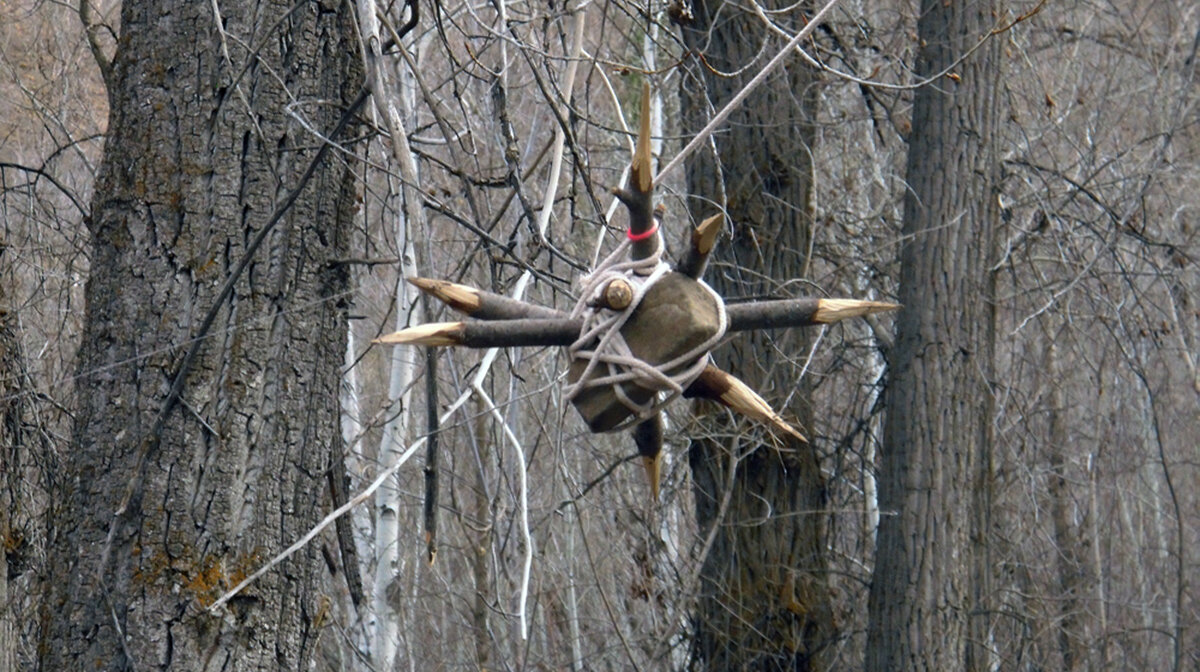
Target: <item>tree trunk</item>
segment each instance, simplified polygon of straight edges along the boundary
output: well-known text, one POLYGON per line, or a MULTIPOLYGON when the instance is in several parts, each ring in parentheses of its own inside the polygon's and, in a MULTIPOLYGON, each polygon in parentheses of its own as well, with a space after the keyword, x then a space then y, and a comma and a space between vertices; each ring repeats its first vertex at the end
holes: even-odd
POLYGON ((986 450, 993 414, 989 386, 992 364, 992 285, 988 263, 997 221, 995 138, 999 43, 987 37, 996 19, 993 2, 959 3, 923 0, 918 29, 922 45, 916 71, 919 77, 939 73, 983 40, 984 44, 948 75, 916 91, 908 160, 899 297, 904 307, 897 319, 897 339, 892 355, 879 483, 881 516, 875 572, 870 592, 866 670, 951 670, 983 665, 979 651, 968 652, 968 640, 987 628, 969 628, 971 613, 986 614, 975 592, 973 551, 970 540, 982 545, 987 531, 978 528, 977 493, 986 491, 986 450))
MULTIPOLYGON (((16 314, 12 312, 4 282, 0 282, 0 670, 16 670, 19 639, 17 621, 23 610, 9 584, 10 554, 16 563, 25 542, 15 515, 17 507, 27 503, 21 495, 22 455, 24 445, 24 404, 28 390, 24 389, 23 364, 17 332, 16 314)), ((7 244, 0 238, 0 262, 4 261, 7 244)), ((7 282, 8 274, 2 275, 7 282)), ((18 567, 13 567, 14 575, 18 567)))
MULTIPOLYGON (((814 449, 790 437, 767 435, 766 428, 710 424, 710 434, 693 441, 688 454, 702 539, 716 531, 702 569, 699 602, 694 618, 694 665, 707 669, 754 670, 823 670, 822 653, 834 637, 823 529, 824 485, 814 449)), ((813 73, 796 58, 756 90, 715 135, 719 167, 708 150, 697 152, 688 164, 688 191, 726 206, 733 239, 719 242, 707 279, 724 297, 780 295, 782 283, 806 274, 811 231, 812 149, 816 108, 813 73)), ((753 63, 764 40, 777 50, 784 42, 769 36, 760 20, 741 8, 714 0, 694 3, 695 22, 683 32, 689 48, 705 56, 683 83, 683 117, 686 135, 702 128, 711 109, 722 107, 755 73, 753 66, 731 78, 713 73, 709 66, 723 72, 736 72, 753 63)), ((798 390, 799 367, 780 362, 775 351, 803 360, 807 341, 798 330, 744 333, 716 353, 719 365, 744 380, 786 416, 806 418, 804 384, 798 390)), ((799 11, 774 17, 793 33, 804 25, 799 11)), ((695 199, 692 214, 696 222, 714 213, 712 206, 695 199)))
POLYGON ((1071 482, 1067 477, 1069 463, 1067 453, 1070 442, 1070 428, 1064 390, 1067 375, 1051 331, 1047 329, 1046 370, 1049 376, 1049 434, 1046 448, 1049 463, 1048 488, 1053 523, 1059 596, 1057 635, 1059 653, 1062 659, 1061 670, 1071 672, 1087 669, 1086 624, 1084 619, 1086 580, 1091 573, 1087 568, 1089 544, 1073 521, 1073 503, 1070 488, 1071 482))
POLYGON ((92 242, 72 453, 60 498, 67 503, 56 524, 41 665, 46 670, 190 670, 307 669, 329 598, 318 591, 323 579, 318 544, 307 548, 248 588, 219 615, 204 610, 215 598, 309 529, 325 512, 326 471, 340 455, 338 389, 345 344, 346 270, 328 261, 346 256, 354 199, 352 173, 331 151, 303 183, 322 141, 295 119, 329 139, 362 81, 350 12, 346 3, 264 4, 236 0, 214 3, 162 3, 128 0, 122 4, 121 33, 113 60, 108 137, 89 222, 92 242), (256 252, 249 247, 278 211, 284 212, 256 252), (247 254, 252 260, 241 274, 234 269, 247 254), (184 357, 199 337, 194 359, 184 357), (210 329, 202 322, 217 307, 210 329), (230 294, 220 291, 235 276, 230 294), (293 203, 287 196, 304 184, 293 203))

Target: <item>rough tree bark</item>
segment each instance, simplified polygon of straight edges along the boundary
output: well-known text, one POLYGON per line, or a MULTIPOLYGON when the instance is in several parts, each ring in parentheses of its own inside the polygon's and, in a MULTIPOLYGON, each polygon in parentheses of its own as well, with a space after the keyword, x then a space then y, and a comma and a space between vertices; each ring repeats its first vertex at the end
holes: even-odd
POLYGON ((324 514, 327 469, 340 458, 338 383, 344 349, 347 276, 331 259, 345 257, 355 198, 351 173, 334 152, 312 165, 321 142, 311 131, 330 137, 363 81, 347 3, 155 2, 128 0, 122 4, 120 37, 113 59, 107 144, 89 220, 92 241, 74 435, 54 540, 40 654, 42 670, 194 670, 305 669, 314 649, 329 598, 320 593, 325 567, 314 544, 252 586, 219 615, 204 610, 216 596, 308 530, 324 514), (285 211, 225 297, 220 292, 255 238, 279 210, 285 211), (189 367, 183 361, 196 336, 204 337, 189 367), (177 405, 167 401, 182 370, 177 405), (215 306, 215 319, 206 331, 201 324, 215 306), (300 179, 310 165, 317 166, 306 184, 300 179), (288 208, 288 195, 303 184, 288 208))
MULTIPOLYGON (((833 641, 834 627, 827 586, 823 514, 825 488, 814 449, 794 438, 740 426, 710 425, 710 435, 692 442, 689 457, 702 539, 716 526, 715 540, 702 568, 699 602, 694 618, 694 665, 707 669, 752 670, 824 670, 821 652, 833 641), (730 474, 730 455, 742 457, 730 474)), ((718 244, 707 279, 726 298, 777 295, 781 283, 805 275, 811 234, 812 148, 816 107, 813 73, 796 58, 754 92, 715 136, 719 167, 708 150, 697 152, 687 165, 688 191, 726 205, 733 239, 718 244)), ((765 27, 745 9, 716 0, 693 3, 694 22, 683 30, 687 46, 704 57, 682 83, 684 134, 701 129, 713 108, 725 104, 757 71, 752 65, 765 39, 777 49, 784 43, 768 36, 765 27), (747 70, 729 78, 711 69, 726 73, 747 70)), ((798 367, 778 359, 777 351, 802 359, 808 348, 800 330, 743 333, 716 353, 719 367, 735 373, 786 416, 804 418, 809 415, 803 385, 797 390, 798 367)), ((794 34, 804 25, 799 10, 774 17, 794 34)), ((696 221, 713 214, 712 206, 696 199, 691 207, 696 221)), ((768 9, 783 9, 787 3, 768 3, 768 9)))
POLYGON ((937 74, 985 40, 964 62, 954 65, 953 72, 916 91, 908 159, 900 278, 896 344, 891 353, 879 487, 881 517, 874 574, 870 593, 866 670, 935 670, 970 669, 984 665, 981 652, 968 644, 985 645, 986 632, 970 623, 973 613, 979 614, 978 568, 972 557, 980 537, 978 496, 986 491, 986 455, 993 415, 989 385, 992 366, 992 286, 989 264, 997 224, 995 134, 997 122, 998 41, 988 37, 997 16, 992 0, 965 3, 922 0, 918 30, 921 42, 916 72, 919 77, 937 74))

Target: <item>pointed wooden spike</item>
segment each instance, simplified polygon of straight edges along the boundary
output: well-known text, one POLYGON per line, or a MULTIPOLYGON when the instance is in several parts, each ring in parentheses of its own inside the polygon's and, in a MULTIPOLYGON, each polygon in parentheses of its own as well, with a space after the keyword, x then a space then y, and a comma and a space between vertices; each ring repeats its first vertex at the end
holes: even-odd
POLYGON ((447 323, 431 323, 415 326, 374 339, 372 343, 391 345, 453 346, 462 344, 464 327, 462 322, 451 322, 447 323))
POLYGON ((663 419, 660 412, 652 417, 639 423, 633 430, 633 437, 643 461, 643 466, 646 472, 649 482, 653 499, 657 501, 659 491, 662 459, 663 433, 663 419))
POLYGON ((409 283, 458 311, 482 320, 558 319, 567 318, 566 314, 553 309, 527 303, 497 294, 448 281, 416 277, 406 279, 409 283))
POLYGON ((801 298, 727 304, 728 332, 764 329, 772 329, 830 324, 841 320, 900 308, 898 304, 847 299, 801 298))
POLYGON ((777 430, 791 435, 802 441, 808 442, 806 438, 774 411, 766 401, 741 380, 710 364, 684 394, 688 397, 701 397, 718 401, 729 408, 754 420, 765 423, 777 430))
POLYGON ((816 311, 813 316, 815 322, 823 324, 829 324, 853 317, 859 317, 899 309, 901 305, 885 302, 844 299, 820 299, 816 311))
POLYGON ((650 130, 650 88, 648 82, 643 82, 641 106, 641 114, 639 134, 632 163, 631 174, 631 186, 643 194, 648 193, 652 190, 652 156, 650 130))
POLYGON ((766 423, 778 430, 792 435, 802 441, 806 441, 805 437, 788 423, 771 408, 769 404, 751 388, 739 379, 727 374, 731 385, 726 392, 722 394, 720 400, 734 410, 753 419, 766 423))
POLYGON ((422 291, 434 297, 458 311, 468 314, 472 314, 480 308, 481 303, 479 291, 473 288, 448 281, 417 277, 411 277, 406 280, 422 291))
POLYGON ((717 238, 722 228, 724 217, 719 213, 705 219, 693 230, 690 242, 676 266, 676 270, 691 278, 698 279, 702 277, 709 260, 709 256, 715 246, 717 238))
POLYGON ((698 252, 704 255, 709 254, 715 246, 716 241, 724 222, 724 217, 722 213, 718 213, 703 220, 696 228, 693 235, 694 244, 698 252))
POLYGON ((425 536, 427 555, 427 561, 430 567, 434 566, 438 552, 436 540, 434 536, 430 531, 426 531, 425 536))
POLYGON ((660 484, 661 478, 662 452, 652 457, 646 456, 642 456, 643 466, 649 482, 652 498, 656 502, 659 498, 660 484))

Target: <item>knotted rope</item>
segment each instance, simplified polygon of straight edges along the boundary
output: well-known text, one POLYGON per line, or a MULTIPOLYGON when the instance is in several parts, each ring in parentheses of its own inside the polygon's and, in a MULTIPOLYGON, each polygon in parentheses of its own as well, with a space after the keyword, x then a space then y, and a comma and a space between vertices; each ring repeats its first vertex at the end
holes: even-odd
MULTIPOLYGON (((611 386, 617 398, 635 415, 611 431, 619 430, 648 418, 681 393, 700 375, 709 361, 709 352, 723 338, 728 322, 724 302, 718 294, 702 281, 698 281, 713 298, 718 311, 718 329, 713 336, 686 352, 664 363, 652 364, 637 357, 620 332, 652 286, 671 271, 671 266, 663 260, 663 246, 660 239, 656 253, 644 259, 623 260, 635 238, 631 234, 583 280, 579 299, 571 313, 571 318, 582 318, 583 322, 579 338, 567 348, 571 359, 584 360, 588 363, 577 381, 566 386, 563 392, 569 401, 588 388, 611 386), (611 281, 618 278, 625 280, 633 290, 632 301, 622 310, 611 310, 600 305, 600 296, 611 281), (625 387, 630 384, 667 395, 656 394, 645 404, 629 398, 625 387)), ((657 234, 657 228, 650 233, 657 234)))

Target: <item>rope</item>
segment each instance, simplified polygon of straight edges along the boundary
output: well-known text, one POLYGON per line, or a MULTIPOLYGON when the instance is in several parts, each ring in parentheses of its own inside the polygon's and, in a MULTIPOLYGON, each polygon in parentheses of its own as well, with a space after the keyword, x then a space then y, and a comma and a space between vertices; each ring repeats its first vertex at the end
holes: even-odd
MULTIPOLYGON (((723 299, 702 280, 698 281, 712 297, 718 309, 718 330, 709 339, 669 361, 656 365, 637 358, 620 332, 651 287, 673 269, 663 258, 664 247, 660 239, 655 253, 647 258, 636 260, 622 260, 634 240, 629 236, 590 274, 583 278, 580 298, 571 313, 571 318, 582 318, 583 322, 579 338, 567 349, 572 360, 584 360, 588 363, 577 381, 564 387, 564 394, 569 401, 587 389, 611 385, 618 400, 635 415, 610 431, 616 431, 649 418, 686 389, 700 374, 709 362, 709 352, 723 338, 728 322, 723 299), (620 312, 599 306, 599 297, 609 282, 617 278, 623 278, 633 289, 632 302, 620 312), (647 403, 639 403, 627 394, 627 384, 657 392, 647 403)), ((646 234, 657 234, 657 226, 646 234)))

